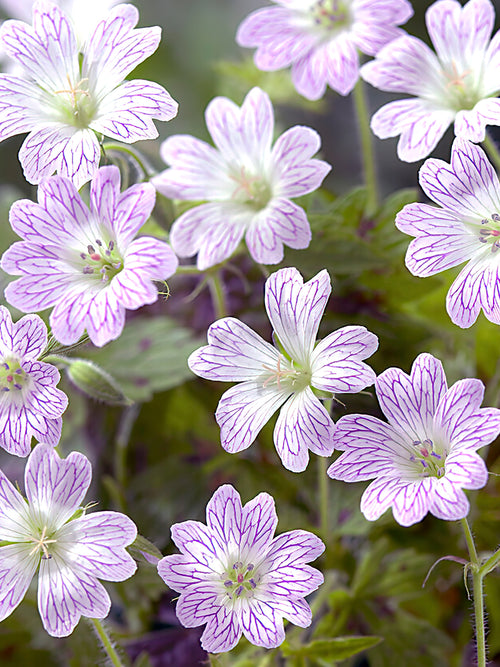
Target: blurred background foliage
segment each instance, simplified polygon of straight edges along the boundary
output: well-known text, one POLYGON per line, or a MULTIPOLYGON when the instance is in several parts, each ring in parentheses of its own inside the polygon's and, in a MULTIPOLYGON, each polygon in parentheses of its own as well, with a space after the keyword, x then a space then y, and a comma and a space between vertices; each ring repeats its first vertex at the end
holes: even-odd
MULTIPOLYGON (((185 364, 189 353, 205 341, 206 329, 215 317, 209 293, 200 276, 180 275, 172 277, 156 304, 130 314, 123 337, 99 350, 87 345, 72 353, 79 366, 66 359, 62 387, 70 396, 60 451, 81 450, 93 460, 94 480, 88 499, 99 499, 99 509, 112 508, 129 513, 143 535, 165 554, 173 551, 169 526, 192 517, 203 521, 205 504, 219 484, 233 482, 245 502, 263 490, 275 496, 280 532, 300 528, 316 531, 327 544, 325 555, 314 564, 324 572, 326 583, 310 600, 315 615, 311 629, 289 628, 285 645, 267 654, 243 640, 231 654, 214 660, 221 667, 324 667, 339 663, 353 667, 465 667, 474 663, 470 605, 460 565, 441 561, 422 585, 435 560, 448 555, 467 557, 460 526, 428 518, 412 528, 400 528, 389 513, 375 523, 366 522, 358 509, 363 486, 331 481, 328 533, 321 532, 318 511, 318 478, 326 467, 313 457, 306 473, 294 474, 283 468, 272 445, 273 422, 264 428, 255 445, 237 456, 222 451, 213 412, 226 386, 194 378, 185 364), (99 392, 100 402, 86 395, 99 392)), ((464 331, 451 324, 443 303, 454 271, 426 279, 415 278, 405 269, 404 256, 409 239, 394 227, 395 214, 407 203, 423 198, 417 187, 418 165, 403 164, 396 158, 395 140, 375 141, 382 203, 375 215, 367 215, 357 131, 351 97, 343 98, 329 90, 322 102, 308 103, 294 92, 287 72, 261 73, 254 66, 250 55, 233 42, 238 23, 252 10, 265 4, 264 0, 144 0, 138 3, 142 25, 162 25, 164 38, 158 51, 133 74, 163 84, 181 104, 177 119, 158 126, 161 137, 187 132, 208 140, 202 113, 212 97, 221 94, 240 102, 251 87, 258 84, 270 94, 276 108, 277 133, 297 123, 319 130, 323 143, 321 156, 334 166, 322 190, 297 201, 307 209, 314 236, 308 251, 286 250, 283 266, 296 266, 308 279, 325 267, 333 279, 333 293, 320 329, 320 337, 347 324, 362 324, 379 336, 380 348, 369 362, 378 373, 393 365, 408 371, 415 356, 426 350, 442 359, 450 384, 461 377, 479 376, 487 386, 485 404, 500 406, 499 330, 481 315, 472 329, 464 331)), ((126 582, 109 587, 114 603, 108 624, 123 648, 123 659, 136 667, 191 667, 208 662, 199 644, 201 629, 182 629, 174 614, 175 592, 168 591, 151 564, 141 557, 138 574, 126 582)), ((69 639, 55 640, 42 631, 33 588, 25 602, 0 627, 0 665, 89 666, 106 663, 84 619, 69 639)), ((242 252, 221 272, 229 314, 239 317, 268 339, 270 331, 263 307, 264 272, 242 252)), ((479 552, 493 551, 498 546, 500 461, 498 443, 485 452, 491 475, 487 488, 471 494, 473 527, 479 552)), ((0 145, 0 250, 16 240, 8 224, 8 208, 16 198, 36 196, 35 189, 25 183, 16 156, 22 138, 15 138, 0 145)), ((500 665, 500 579, 495 571, 485 580, 491 665, 500 665)), ((335 410, 335 418, 354 411, 380 415, 372 389, 357 395, 343 395, 335 410)), ((149 232, 165 235, 176 212, 173 203, 160 200, 149 232)), ((23 462, 1 452, 1 468, 22 486, 23 462)), ((418 2, 406 30, 425 39, 423 16, 428 2, 418 2)), ((158 141, 138 145, 155 169, 162 169, 158 141)), ((373 111, 391 97, 370 89, 369 102, 373 111)), ((449 132, 435 154, 448 160, 452 137, 449 132)))

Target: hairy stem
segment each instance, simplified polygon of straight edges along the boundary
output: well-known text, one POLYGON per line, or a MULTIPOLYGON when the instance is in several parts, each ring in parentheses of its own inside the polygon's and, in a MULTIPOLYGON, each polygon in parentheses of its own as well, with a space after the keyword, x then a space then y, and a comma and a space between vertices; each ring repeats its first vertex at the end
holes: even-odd
POLYGON ((474 541, 471 530, 466 518, 461 520, 468 549, 471 567, 473 586, 473 594, 477 653, 477 663, 478 667, 486 667, 486 645, 485 634, 484 611, 483 582, 484 575, 482 574, 474 541))
POLYGON ((208 278, 208 284, 214 309, 216 319, 220 319, 227 316, 227 309, 224 291, 224 287, 219 273, 213 273, 208 278))
POLYGON ((109 659, 111 664, 115 667, 125 667, 117 652, 115 646, 104 626, 99 619, 90 618, 89 620, 100 640, 103 648, 109 659))
POLYGON ((373 140, 370 123, 364 83, 360 77, 355 87, 353 93, 354 104, 358 120, 358 125, 362 151, 364 180, 367 190, 367 215, 374 214, 378 206, 378 199, 379 201, 373 140))

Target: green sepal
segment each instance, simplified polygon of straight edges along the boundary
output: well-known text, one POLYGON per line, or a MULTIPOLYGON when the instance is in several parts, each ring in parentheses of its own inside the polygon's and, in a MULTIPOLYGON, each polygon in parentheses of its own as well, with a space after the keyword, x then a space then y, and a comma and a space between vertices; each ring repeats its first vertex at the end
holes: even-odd
POLYGON ((353 636, 349 637, 338 637, 331 639, 324 639, 316 640, 303 646, 293 648, 286 642, 282 645, 281 650, 285 657, 301 658, 320 659, 327 661, 338 661, 346 659, 370 648, 380 643, 383 638, 376 636, 353 636))

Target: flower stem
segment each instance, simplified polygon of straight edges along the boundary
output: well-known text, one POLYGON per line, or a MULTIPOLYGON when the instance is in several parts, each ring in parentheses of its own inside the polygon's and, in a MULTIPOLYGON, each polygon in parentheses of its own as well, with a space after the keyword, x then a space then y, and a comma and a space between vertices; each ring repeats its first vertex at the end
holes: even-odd
POLYGON ((367 190, 367 214, 371 215, 375 212, 378 206, 378 192, 374 153, 372 132, 370 127, 369 116, 364 83, 360 77, 354 89, 353 94, 355 108, 358 119, 358 123, 362 152, 364 180, 367 190))
POLYGON ((477 667, 486 667, 486 646, 485 635, 484 612, 483 585, 483 580, 484 576, 481 571, 476 548, 474 542, 471 530, 466 518, 461 519, 470 558, 473 584, 473 591, 477 655, 477 667))
POLYGON ((494 163, 497 170, 500 170, 500 152, 495 143, 487 133, 486 134, 483 143, 490 157, 494 163))
POLYGON ((480 569, 480 572, 483 577, 490 573, 490 572, 497 567, 500 561, 500 549, 498 549, 488 560, 484 562, 480 569))
POLYGON ((126 462, 128 445, 134 424, 139 414, 141 404, 135 403, 130 406, 126 407, 122 413, 115 442, 115 478, 123 495, 127 485, 127 466, 126 462))
POLYGON ((153 175, 152 171, 148 166, 140 153, 136 150, 128 146, 126 146, 116 143, 108 143, 101 146, 105 155, 107 151, 112 151, 121 152, 127 155, 133 159, 141 170, 145 178, 148 179, 153 175))
POLYGON ((114 646, 112 641, 105 628, 99 619, 89 618, 89 620, 93 626, 111 663, 115 667, 124 667, 124 666, 114 646))
POLYGON ((324 457, 318 457, 318 482, 319 496, 320 518, 320 528, 322 536, 326 541, 329 529, 329 479, 327 475, 328 460, 324 457))
POLYGON ((227 314, 227 310, 224 289, 219 273, 212 273, 208 278, 208 284, 210 291, 216 319, 224 318, 227 314))

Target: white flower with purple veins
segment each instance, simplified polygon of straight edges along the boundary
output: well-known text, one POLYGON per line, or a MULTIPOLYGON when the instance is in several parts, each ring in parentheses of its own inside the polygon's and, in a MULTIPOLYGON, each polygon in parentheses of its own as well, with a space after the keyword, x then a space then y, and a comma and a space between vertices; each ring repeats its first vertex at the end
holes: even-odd
POLYGON ((268 493, 261 493, 242 507, 240 496, 231 485, 223 485, 214 494, 207 506, 207 526, 197 521, 187 521, 172 525, 172 539, 182 553, 164 557, 158 564, 158 572, 168 586, 180 593, 176 608, 177 617, 186 628, 207 624, 201 638, 202 648, 211 653, 227 652, 237 644, 242 634, 253 644, 267 648, 275 648, 285 640, 283 617, 301 627, 309 627, 312 618, 310 608, 303 598, 323 584, 323 575, 307 563, 317 558, 325 549, 323 542, 311 532, 295 530, 274 537, 277 521, 274 500, 268 493))
POLYGON ((70 635, 82 616, 101 619, 108 615, 111 604, 110 597, 98 579, 122 581, 132 576, 136 569, 136 564, 125 548, 135 540, 137 533, 134 523, 126 516, 118 512, 104 511, 87 514, 81 503, 91 482, 91 464, 83 454, 73 452, 65 459, 61 459, 51 446, 38 444, 27 461, 25 472, 25 486, 26 500, 0 470, 0 615, 0 621, 9 616, 22 601, 38 569, 38 608, 45 629, 51 636, 62 637, 70 635))
POLYGON ((90 185, 90 207, 86 206, 71 180, 59 176, 49 177, 38 188, 38 204, 26 199, 13 203, 10 214, 11 227, 25 240, 13 244, 2 256, 1 265, 5 272, 22 277, 6 286, 5 295, 9 303, 24 311, 37 311, 53 307, 50 317, 51 331, 59 342, 69 346, 78 341, 86 329, 91 340, 96 345, 101 346, 119 336, 124 328, 126 309, 135 309, 158 300, 158 293, 153 281, 166 279, 175 272, 178 261, 168 244, 148 236, 134 237, 150 216, 155 202, 155 189, 150 183, 135 184, 121 193, 119 168, 112 166, 99 168, 90 185))
POLYGON ((469 509, 469 503, 463 489, 479 489, 487 483, 488 471, 477 450, 493 441, 500 434, 500 410, 493 408, 480 408, 484 393, 484 386, 479 379, 463 379, 448 389, 444 372, 440 361, 429 354, 420 354, 414 362, 410 377, 398 368, 391 368, 379 375, 375 383, 379 404, 389 423, 368 415, 354 414, 343 417, 338 421, 334 441, 335 448, 344 452, 327 470, 330 477, 348 482, 355 482, 374 479, 362 495, 361 510, 368 520, 377 520, 390 506, 397 522, 405 526, 421 521, 428 512, 441 519, 457 520, 467 516, 469 509))
POLYGON ((227 98, 217 97, 209 104, 205 116, 208 129, 217 148, 188 135, 177 135, 169 138, 161 145, 161 156, 170 167, 152 180, 159 191, 169 197, 185 200, 208 201, 185 212, 173 224, 170 240, 175 251, 181 258, 198 255, 197 264, 200 271, 217 264, 231 256, 244 236, 251 255, 256 262, 274 265, 283 259, 283 245, 298 249, 306 248, 310 244, 311 232, 305 211, 290 199, 312 192, 320 186, 330 167, 327 163, 311 157, 320 149, 320 137, 312 128, 297 126, 289 129, 272 145, 274 123, 273 110, 269 96, 257 87, 249 92, 240 108, 227 98))
POLYGON ((426 11, 426 21, 429 34, 436 51, 436 54, 423 42, 415 37, 406 35, 391 43, 381 50, 376 59, 362 67, 360 75, 375 87, 385 91, 410 94, 415 97, 391 102, 380 109, 372 118, 371 126, 374 133, 382 139, 401 135, 398 145, 398 155, 401 160, 409 162, 421 159, 430 154, 452 122, 456 136, 476 142, 484 140, 486 125, 500 125, 500 100, 496 98, 500 91, 500 31, 490 40, 495 18, 494 10, 490 0, 471 0, 463 7, 455 0, 438 0, 426 11))
POLYGON ((194 352, 188 360, 191 371, 204 378, 228 382, 233 381, 241 383, 225 392, 218 405, 216 419, 221 428, 222 448, 231 453, 242 451, 253 443, 261 429, 277 410, 281 409, 274 431, 274 443, 284 466, 295 472, 303 471, 308 466, 309 450, 321 456, 330 456, 333 450, 332 437, 336 426, 316 393, 324 398, 336 393, 357 392, 374 383, 376 373, 361 361, 374 353, 378 345, 377 337, 361 326, 350 326, 339 329, 316 343, 316 335, 331 290, 329 274, 324 270, 305 284, 296 268, 286 268, 272 274, 265 284, 265 306, 274 331, 275 348, 242 322, 233 318, 225 318, 212 324, 208 332, 208 345, 194 352))
POLYGON ((10 453, 19 456, 27 456, 30 452, 33 437, 53 446, 57 445, 60 439, 62 422, 61 416, 67 406, 68 400, 65 394, 56 387, 60 377, 58 370, 50 364, 37 360, 47 345, 47 328, 39 316, 33 315, 22 317, 18 322, 13 323, 9 311, 0 305, 0 446, 10 453))
POLYGON ((453 322, 463 328, 470 327, 476 320, 482 307, 486 318, 500 325, 500 183, 495 171, 481 148, 467 141, 456 139, 453 145, 450 164, 438 159, 427 159, 420 171, 420 183, 423 190, 438 206, 416 203, 405 206, 396 219, 396 225, 402 231, 416 238, 410 243, 406 257, 406 265, 415 276, 426 277, 467 262, 453 283, 447 295, 447 310, 453 322))
POLYGON ((16 20, 5 21, 0 30, 0 46, 21 68, 25 75, 0 74, 0 140, 25 132, 29 133, 18 153, 26 179, 31 183, 38 183, 55 172, 72 179, 77 187, 89 180, 98 168, 101 152, 99 137, 103 135, 127 143, 159 136, 152 119, 167 121, 177 114, 177 106, 165 89, 155 83, 142 80, 124 81, 125 76, 156 50, 160 39, 160 28, 134 29, 138 19, 137 9, 130 4, 116 6, 97 26, 81 52, 71 20, 58 6, 46 1, 34 4, 33 26, 16 20))
POLYGON ((254 57, 256 66, 261 70, 272 71, 292 66, 292 81, 298 92, 308 99, 317 100, 324 95, 327 85, 344 96, 352 91, 359 77, 359 51, 373 56, 386 44, 404 33, 397 26, 407 21, 413 14, 411 4, 404 0, 271 0, 280 6, 256 10, 243 21, 238 30, 236 38, 239 45, 257 49, 254 57))

